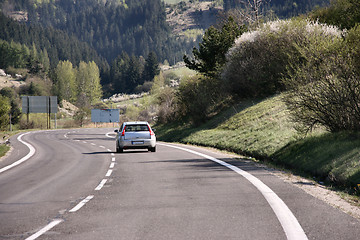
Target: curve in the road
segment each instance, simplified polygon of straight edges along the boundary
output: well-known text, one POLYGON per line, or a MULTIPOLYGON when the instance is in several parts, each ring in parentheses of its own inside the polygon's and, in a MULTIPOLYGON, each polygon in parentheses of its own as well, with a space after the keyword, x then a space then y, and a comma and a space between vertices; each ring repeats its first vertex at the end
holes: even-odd
POLYGON ((196 155, 203 157, 226 167, 230 169, 239 174, 245 178, 258 189, 265 198, 273 210, 283 228, 288 240, 306 240, 308 239, 304 231, 296 218, 288 207, 276 193, 274 192, 266 185, 260 180, 251 174, 237 167, 223 161, 217 159, 213 157, 188 149, 177 146, 165 144, 160 144, 160 145, 174 148, 189 152, 196 155))
POLYGON ((0 173, 4 172, 26 161, 30 158, 35 154, 35 148, 33 146, 26 142, 22 140, 22 137, 25 135, 31 133, 29 132, 22 134, 18 136, 17 140, 27 146, 29 149, 30 150, 28 154, 19 160, 5 167, 0 169, 0 173))
MULTIPOLYGON (((284 231, 286 235, 288 240, 306 240, 308 239, 305 233, 296 218, 291 211, 283 201, 266 185, 260 180, 251 174, 235 166, 202 153, 197 152, 189 149, 180 147, 178 146, 159 143, 161 145, 185 151, 203 157, 226 167, 230 169, 239 174, 245 178, 257 188, 262 194, 269 204, 273 210, 282 226, 284 231)), ((19 135, 18 140, 29 148, 29 153, 24 157, 17 161, 12 164, 0 169, 0 173, 8 170, 26 161, 35 154, 35 148, 21 139, 25 135, 31 133, 30 132, 19 135)), ((53 227, 61 222, 61 220, 56 219, 37 233, 31 236, 27 239, 34 239, 41 235, 53 227)), ((78 203, 81 204, 77 206, 73 209, 80 208, 94 196, 90 196, 84 202, 78 203)), ((107 179, 104 179, 95 190, 100 190, 105 183, 107 179)), ((107 137, 110 137, 110 134, 106 134, 107 137)))
MULTIPOLYGON (((34 147, 29 143, 28 143, 21 139, 25 135, 31 133, 36 133, 34 132, 28 132, 18 136, 17 140, 22 143, 29 148, 29 153, 25 156, 19 160, 5 167, 0 169, 0 173, 4 172, 26 161, 32 157, 35 153, 36 151, 34 147)), ((25 239, 28 240, 34 240, 53 228, 54 227, 64 221, 61 219, 55 219, 52 221, 47 225, 32 235, 25 239)), ((90 195, 79 203, 68 212, 72 213, 75 213, 94 197, 94 195, 90 195)), ((110 176, 113 170, 115 162, 115 156, 112 152, 111 154, 112 158, 111 163, 105 177, 106 177, 110 176)), ((101 190, 107 181, 107 179, 106 178, 101 181, 101 182, 95 189, 96 191, 101 190)), ((68 138, 67 134, 71 132, 69 132, 64 135, 65 138, 68 138)), ((104 146, 100 146, 98 147, 106 149, 106 147, 104 146)), ((111 149, 107 149, 108 152, 111 152, 111 149)), ((91 145, 95 145, 97 144, 93 144, 91 145)), ((85 141, 82 142, 86 143, 85 141)), ((105 135, 108 136, 108 134, 105 135)))

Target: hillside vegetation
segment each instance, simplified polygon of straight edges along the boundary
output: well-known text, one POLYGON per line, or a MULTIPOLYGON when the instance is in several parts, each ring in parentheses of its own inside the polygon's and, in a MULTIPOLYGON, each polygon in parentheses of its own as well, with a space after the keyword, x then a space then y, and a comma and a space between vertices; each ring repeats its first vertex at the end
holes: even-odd
MULTIPOLYGON (((357 0, 335 0, 327 7, 308 12, 316 4, 321 5, 327 1, 255 1, 258 5, 252 5, 252 0, 239 5, 239 1, 223 1, 226 11, 216 20, 216 24, 206 29, 201 39, 195 36, 201 32, 204 25, 194 26, 193 33, 181 28, 182 36, 176 38, 166 22, 165 4, 159 0, 134 1, 105 0, 14 1, 12 6, 7 0, 2 0, 4 13, 19 12, 20 23, 3 16, 0 24, 6 26, 0 48, 9 60, 0 62, 12 76, 21 75, 25 85, 19 89, 5 88, 0 91, 0 126, 5 129, 8 125, 8 115, 23 128, 19 107, 19 95, 44 95, 57 94, 59 98, 75 104, 79 107, 73 118, 82 127, 88 118, 90 108, 105 108, 113 104, 100 102, 104 92, 107 97, 114 93, 150 92, 141 100, 117 104, 125 116, 121 119, 157 121, 159 139, 211 146, 240 153, 286 166, 327 181, 359 191, 358 133, 360 129, 360 87, 358 83, 360 76, 360 37, 359 4, 357 0), (165 62, 163 69, 174 70, 168 64, 178 61, 185 52, 183 59, 186 67, 198 73, 184 78, 171 71, 160 71, 159 62, 165 62), (271 9, 271 4, 279 6, 285 14, 273 14, 276 8, 271 9), (297 13, 307 13, 295 18, 278 20, 297 13), (83 60, 95 52, 96 60, 83 60), (55 49, 49 50, 47 44, 55 44, 55 49)), ((185 13, 192 2, 202 6, 203 1, 189 1, 175 6, 167 5, 171 14, 185 13)), ((209 10, 221 10, 220 1, 214 1, 209 10)), ((200 10, 191 16, 205 15, 200 10)))
POLYGON ((238 24, 231 18, 221 27, 207 29, 198 48, 193 50, 193 55, 184 57, 186 66, 198 72, 198 75, 180 83, 180 87, 172 93, 167 91, 167 99, 173 99, 167 109, 172 109, 172 114, 159 114, 159 138, 168 141, 177 141, 219 148, 270 161, 331 183, 352 188, 352 192, 359 193, 360 169, 357 137, 359 133, 360 120, 359 116, 360 88, 358 81, 360 77, 359 51, 360 33, 357 2, 352 0, 341 0, 324 9, 319 10, 300 18, 273 21, 249 26, 249 30, 238 24), (341 10, 338 15, 333 15, 334 9, 343 9, 344 2, 354 15, 347 15, 341 10), (346 16, 353 24, 343 30, 342 21, 346 16), (336 26, 327 24, 327 20, 339 24, 336 26), (322 16, 316 21, 312 21, 316 16, 322 16), (228 44, 234 38, 235 44, 228 44))
POLYGON ((174 124, 156 125, 158 140, 212 147, 236 153, 274 164, 278 167, 289 169, 296 173, 330 185, 334 184, 348 189, 350 193, 360 194, 360 190, 358 186, 360 182, 360 137, 359 133, 350 132, 330 133, 320 128, 307 135, 295 131, 295 124, 290 120, 291 116, 282 100, 283 94, 261 100, 247 100, 231 107, 209 121, 197 127, 187 124, 174 124))
MULTIPOLYGON (((152 51, 156 53, 160 60, 177 61, 181 60, 182 55, 184 51, 190 51, 193 45, 185 40, 180 40, 171 35, 171 31, 166 22, 166 17, 164 4, 159 0, 133 0, 129 1, 115 0, 100 1, 94 0, 72 1, 74 0, 48 1, 36 1, 32 0, 26 1, 14 0, 10 2, 3 0, 0 3, 4 15, 13 16, 20 12, 25 15, 22 22, 36 26, 41 26, 46 29, 51 28, 62 31, 69 36, 75 37, 79 40, 86 43, 110 63, 114 59, 124 51, 129 55, 142 56, 146 56, 152 51)), ((68 58, 63 58, 59 60, 71 60, 74 65, 79 63, 68 58)), ((43 48, 46 46, 40 46, 35 42, 38 48, 43 48)))

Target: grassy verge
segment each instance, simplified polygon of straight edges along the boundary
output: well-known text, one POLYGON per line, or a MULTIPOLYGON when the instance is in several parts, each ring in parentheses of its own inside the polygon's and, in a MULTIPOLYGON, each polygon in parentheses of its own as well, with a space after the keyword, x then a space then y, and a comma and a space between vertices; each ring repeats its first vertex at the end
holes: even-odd
POLYGON ((8 150, 9 152, 10 147, 9 146, 4 144, 0 144, 0 158, 4 156, 7 152, 8 150))
POLYGON ((20 131, 11 131, 13 132, 7 131, 0 131, 0 158, 4 156, 10 150, 10 146, 6 144, 5 143, 6 139, 7 139, 14 135, 18 133, 20 131))
POLYGON ((167 141, 176 141, 213 147, 247 155, 259 158, 267 158, 286 145, 290 142, 296 140, 299 136, 288 119, 289 115, 284 104, 282 103, 280 95, 263 101, 251 101, 243 102, 230 108, 226 111, 197 128, 190 126, 158 126, 158 134, 159 138, 167 141))
POLYGON ((307 136, 301 135, 297 132, 289 118, 289 113, 281 99, 281 95, 260 101, 250 101, 241 103, 227 110, 199 127, 175 124, 157 126, 157 136, 159 140, 180 142, 212 147, 246 155, 271 162, 276 165, 281 166, 306 176, 315 177, 321 181, 326 181, 342 186, 351 187, 352 191, 359 193, 360 175, 360 133, 338 133, 334 134, 319 130, 307 136))

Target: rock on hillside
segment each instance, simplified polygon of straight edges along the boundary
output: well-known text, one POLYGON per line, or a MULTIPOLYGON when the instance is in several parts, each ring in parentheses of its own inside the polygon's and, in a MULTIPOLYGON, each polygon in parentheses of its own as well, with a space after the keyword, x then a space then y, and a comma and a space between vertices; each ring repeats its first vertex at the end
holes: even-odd
POLYGON ((78 111, 78 107, 77 107, 69 102, 65 100, 62 100, 61 105, 63 107, 59 107, 59 112, 62 113, 63 113, 68 116, 72 116, 71 117, 75 115, 76 111, 78 111))
POLYGON ((17 88, 21 86, 21 85, 25 83, 25 82, 21 80, 22 78, 22 76, 21 75, 17 75, 16 78, 14 78, 10 75, 5 73, 5 71, 1 69, 0 70, 0 89, 4 88, 5 87, 10 87, 17 88))
POLYGON ((181 2, 175 5, 168 5, 166 9, 167 21, 173 29, 174 34, 178 35, 182 35, 186 30, 197 29, 206 29, 212 25, 216 24, 216 17, 219 11, 220 11, 224 8, 217 6, 215 6, 214 2, 208 1, 202 2, 181 2))

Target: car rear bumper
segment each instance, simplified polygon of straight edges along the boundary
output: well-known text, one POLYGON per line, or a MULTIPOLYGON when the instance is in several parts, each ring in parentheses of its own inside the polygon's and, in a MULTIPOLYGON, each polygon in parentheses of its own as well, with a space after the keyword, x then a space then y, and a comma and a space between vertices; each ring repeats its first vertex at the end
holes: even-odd
POLYGON ((134 140, 123 140, 119 141, 119 147, 125 149, 139 149, 150 148, 154 148, 156 145, 156 139, 138 139, 134 140))

